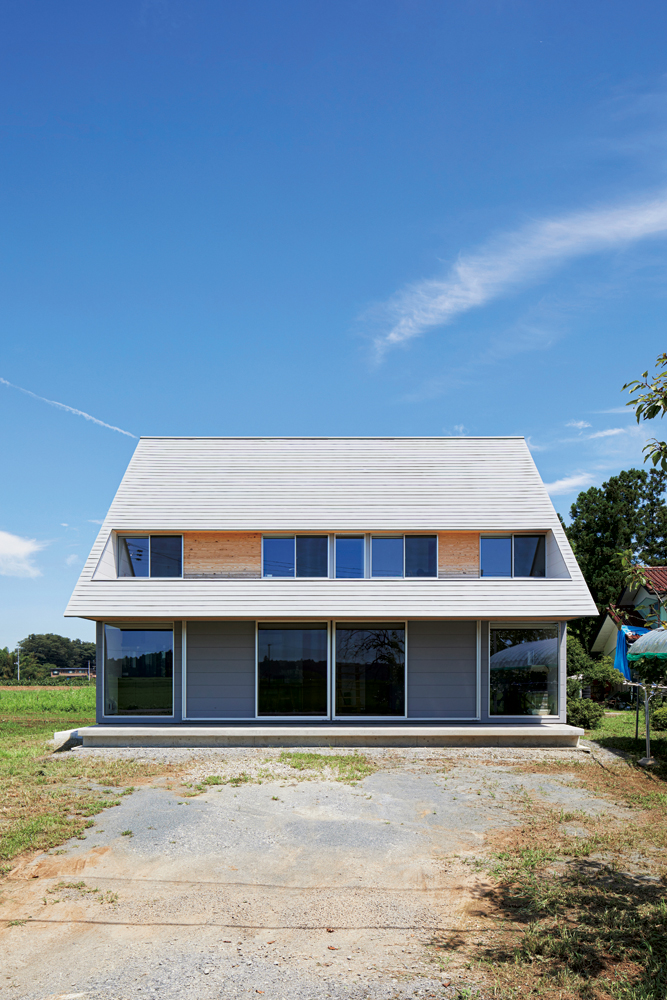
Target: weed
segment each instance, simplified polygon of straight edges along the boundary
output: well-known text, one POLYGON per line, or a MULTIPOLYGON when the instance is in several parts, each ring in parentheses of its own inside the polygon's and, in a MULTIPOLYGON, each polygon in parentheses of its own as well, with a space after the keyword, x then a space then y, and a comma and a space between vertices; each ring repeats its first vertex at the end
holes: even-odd
POLYGON ((129 829, 122 831, 121 836, 129 837, 133 837, 133 831, 129 829))
MULTIPOLYGON (((73 688, 67 691, 33 691, 22 689, 0 692, 0 710, 4 713, 0 730, 0 809, 3 819, 0 831, 0 861, 10 860, 27 850, 50 850, 72 837, 80 837, 90 824, 89 819, 104 809, 120 804, 120 798, 110 799, 105 796, 114 794, 114 786, 125 786, 128 778, 148 776, 174 771, 172 767, 122 760, 109 760, 79 757, 73 754, 45 752, 46 740, 52 737, 54 729, 93 721, 94 698, 85 712, 86 700, 92 693, 86 688, 73 688), (8 718, 7 711, 18 707, 27 714, 21 717, 8 718)), ((127 786, 122 794, 129 794, 131 789, 127 786)))
POLYGON ((296 770, 322 772, 326 769, 330 769, 335 775, 335 780, 344 782, 353 783, 361 780, 376 770, 376 765, 363 755, 356 753, 345 755, 324 755, 311 752, 291 751, 283 751, 279 758, 280 763, 288 764, 296 770))
POLYGON ((217 775, 211 775, 202 780, 202 785, 220 785, 223 783, 223 779, 217 775))

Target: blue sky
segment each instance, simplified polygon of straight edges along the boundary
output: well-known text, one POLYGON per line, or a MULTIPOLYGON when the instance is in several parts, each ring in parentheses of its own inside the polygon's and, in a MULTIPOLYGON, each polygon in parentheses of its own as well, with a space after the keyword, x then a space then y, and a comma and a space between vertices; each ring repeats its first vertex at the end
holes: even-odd
POLYGON ((90 638, 91 624, 62 618, 63 608, 134 447, 133 438, 18 391, 16 385, 133 434, 271 435, 524 434, 563 514, 579 490, 640 462, 647 431, 623 411, 622 384, 650 366, 665 344, 667 245, 667 10, 663 3, 418 0, 290 0, 243 3, 214 0, 117 0, 113 3, 8 1, 0 9, 0 320, 2 335, 0 417, 4 473, 0 515, 0 646, 42 630, 90 638))

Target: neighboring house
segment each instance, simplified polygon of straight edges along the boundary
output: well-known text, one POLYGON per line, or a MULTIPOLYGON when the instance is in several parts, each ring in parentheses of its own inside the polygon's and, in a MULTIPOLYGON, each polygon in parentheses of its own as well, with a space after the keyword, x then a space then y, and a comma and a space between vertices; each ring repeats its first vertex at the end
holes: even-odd
POLYGON ((648 584, 637 588, 625 588, 621 593, 617 602, 607 608, 607 614, 592 646, 591 651, 613 656, 616 650, 619 629, 625 626, 625 631, 631 635, 641 634, 633 632, 634 627, 642 630, 656 628, 659 619, 663 621, 667 620, 667 610, 664 605, 667 594, 667 567, 642 567, 648 584))
POLYGON ((99 724, 316 723, 534 723, 565 721, 566 620, 598 613, 523 438, 141 438, 65 613, 97 621, 99 724))
POLYGON ((96 668, 94 667, 90 668, 90 670, 86 667, 72 667, 68 668, 53 668, 50 672, 50 677, 83 677, 96 678, 96 668))

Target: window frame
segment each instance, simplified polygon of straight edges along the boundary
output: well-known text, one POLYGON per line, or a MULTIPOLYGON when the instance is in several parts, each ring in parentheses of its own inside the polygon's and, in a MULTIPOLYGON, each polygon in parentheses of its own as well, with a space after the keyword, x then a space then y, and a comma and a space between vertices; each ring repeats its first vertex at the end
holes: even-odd
POLYGON ((111 719, 133 720, 138 724, 143 724, 142 720, 176 719, 175 707, 176 655, 176 647, 174 622, 166 623, 164 628, 153 623, 144 625, 132 623, 131 624, 123 623, 119 624, 103 621, 102 636, 103 653, 102 660, 102 719, 111 719), (130 715, 117 713, 113 715, 106 715, 106 674, 107 644, 106 629, 107 625, 122 631, 159 631, 164 632, 171 631, 172 637, 172 711, 170 715, 130 715))
MULTIPOLYGON (((487 691, 487 716, 489 720, 504 719, 538 720, 532 724, 539 725, 543 721, 552 722, 560 720, 562 707, 563 697, 561 690, 561 649, 565 623, 561 621, 517 622, 489 621, 487 631, 487 672, 488 676, 487 691), (491 713, 491 633, 493 628, 520 629, 528 629, 552 628, 555 626, 557 630, 556 640, 558 653, 557 660, 557 706, 558 710, 556 715, 503 715, 491 713)), ((542 578, 519 578, 523 579, 544 579, 542 578)))
POLYGON ((368 534, 363 532, 355 533, 335 533, 332 535, 333 543, 331 547, 333 553, 331 563, 331 579, 336 580, 355 581, 369 579, 370 577, 369 568, 370 554, 367 542, 368 534), (363 571, 361 577, 337 577, 337 548, 336 543, 339 538, 344 539, 360 539, 362 544, 363 571))
POLYGON ((331 533, 325 532, 300 532, 296 533, 261 533, 261 579, 275 581, 300 580, 321 580, 332 579, 331 533), (327 573, 323 576, 308 577, 297 575, 297 537, 319 537, 327 539, 327 573), (264 544, 265 539, 289 539, 293 539, 294 565, 294 574, 290 576, 265 576, 265 567, 264 544))
POLYGON ((300 720, 321 721, 328 721, 332 719, 331 686, 332 664, 332 648, 331 644, 332 626, 331 620, 325 619, 302 622, 292 620, 281 622, 274 619, 267 618, 255 621, 255 720, 290 722, 296 725, 300 720), (311 627, 315 625, 325 624, 327 633, 327 715, 259 715, 259 631, 261 627, 269 624, 311 627))
POLYGON ((438 580, 439 554, 439 532, 432 532, 413 532, 397 534, 388 533, 384 534, 369 534, 369 557, 368 574, 366 578, 376 580, 402 580, 406 581, 419 580, 438 580), (406 576, 406 541, 407 537, 435 538, 436 545, 435 558, 436 573, 432 576, 406 576), (403 543, 402 576, 373 576, 373 541, 377 538, 401 538, 403 543))
MULTIPOLYGON (((335 698, 336 686, 336 630, 339 625, 343 628, 358 624, 364 624, 363 618, 346 620, 333 620, 331 633, 330 644, 331 669, 330 673, 331 705, 331 721, 342 720, 361 722, 368 721, 384 721, 389 724, 392 720, 408 720, 408 655, 409 645, 408 620, 397 618, 390 619, 390 623, 397 624, 402 623, 404 630, 404 715, 349 715, 337 714, 335 698)), ((399 579, 397 578, 377 578, 381 579, 399 579)))
POLYGON ((126 532, 120 533, 116 532, 116 579, 123 580, 149 580, 153 579, 168 580, 182 580, 184 577, 184 536, 182 532, 164 532, 146 533, 142 532, 130 533, 126 532), (152 560, 151 547, 151 539, 154 537, 180 537, 181 541, 181 574, 178 576, 167 576, 153 577, 151 573, 151 564, 152 560), (146 577, 130 576, 120 576, 118 572, 120 561, 120 546, 124 538, 143 538, 148 537, 148 574, 146 577))
POLYGON ((547 541, 548 533, 545 531, 539 531, 529 532, 524 532, 484 533, 480 532, 479 539, 479 578, 494 580, 507 580, 511 579, 524 580, 544 580, 548 579, 548 550, 547 541), (515 537, 537 537, 540 536, 544 538, 545 558, 545 571, 544 576, 516 576, 514 570, 514 564, 515 560, 514 551, 514 541, 515 537), (508 576, 483 576, 482 569, 482 540, 494 538, 509 538, 511 539, 511 574, 508 576))

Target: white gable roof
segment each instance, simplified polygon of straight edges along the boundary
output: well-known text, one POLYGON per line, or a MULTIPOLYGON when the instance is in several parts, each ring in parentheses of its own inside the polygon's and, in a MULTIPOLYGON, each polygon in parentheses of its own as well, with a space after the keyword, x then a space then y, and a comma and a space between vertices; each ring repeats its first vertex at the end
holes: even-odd
MULTIPOLYGON (((564 616, 597 613, 524 439, 520 437, 233 438, 143 437, 139 442, 65 614, 100 617, 113 610, 101 606, 113 596, 114 613, 123 613, 117 601, 129 585, 137 613, 193 614, 205 593, 207 609, 219 587, 219 600, 226 605, 225 594, 254 594, 247 581, 100 581, 91 579, 111 531, 350 531, 551 531, 562 556, 564 579, 552 582, 566 588, 570 601, 555 600, 564 616), (143 593, 156 592, 139 611, 137 584, 143 593), (171 595, 163 608, 161 594, 171 595)), ((504 604, 528 585, 539 590, 539 615, 548 612, 547 581, 511 581, 504 604)), ((336 605, 353 581, 318 581, 318 594, 325 585, 336 605)), ((271 581, 273 595, 287 585, 286 602, 295 602, 297 581, 271 581)), ((483 589, 490 595, 503 589, 498 581, 485 580, 483 589)), ((443 597, 445 581, 428 581, 427 585, 443 597)), ((245 616, 272 612, 257 607, 245 616)), ((362 593, 370 594, 369 581, 362 581, 362 593)), ((237 598, 231 601, 237 615, 242 613, 237 598)), ((265 592, 268 581, 255 581, 265 592)), ((528 608, 519 607, 517 615, 530 613, 528 608)), ((367 612, 380 613, 376 602, 367 612)), ((127 614, 135 613, 128 598, 127 614)), ((483 582, 470 579, 464 587, 483 582)), ((301 615, 307 613, 300 600, 301 615)))
POLYGON ((151 530, 435 530, 529 530, 550 528, 558 519, 523 438, 141 438, 109 511, 107 522, 114 529, 151 530))

